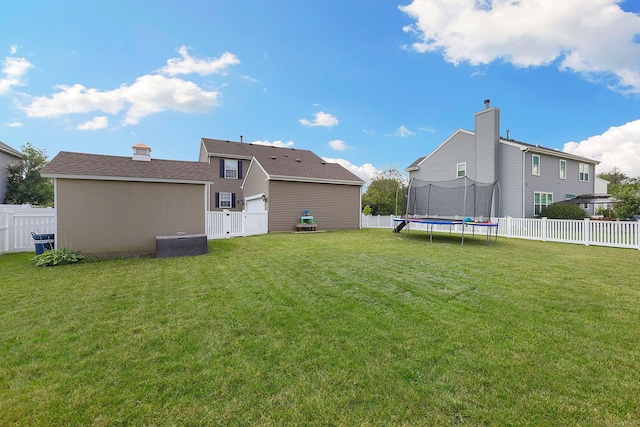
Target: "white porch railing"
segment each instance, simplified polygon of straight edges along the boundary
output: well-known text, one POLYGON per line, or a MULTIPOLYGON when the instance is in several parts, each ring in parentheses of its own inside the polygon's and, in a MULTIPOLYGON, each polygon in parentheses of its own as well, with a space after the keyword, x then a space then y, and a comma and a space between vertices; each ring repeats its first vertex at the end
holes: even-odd
MULTIPOLYGON (((499 223, 498 236, 504 237, 578 244, 625 248, 640 249, 640 221, 610 221, 592 220, 588 218, 584 220, 567 220, 540 218, 507 218, 491 219, 499 223)), ((362 216, 363 228, 394 228, 394 216, 362 216)), ((432 231, 452 231, 450 226, 435 226, 432 231)), ((421 224, 411 224, 412 229, 422 229, 427 230, 426 226, 421 228, 421 224)))
POLYGON ((16 206, 0 205, 0 254, 10 252, 26 252, 35 251, 35 243, 31 233, 42 234, 53 234, 55 230, 56 214, 55 209, 49 208, 35 208, 27 206, 16 206))
POLYGON ((208 240, 252 235, 265 234, 268 232, 268 212, 229 212, 231 211, 213 212, 210 211, 206 213, 206 231, 208 240))

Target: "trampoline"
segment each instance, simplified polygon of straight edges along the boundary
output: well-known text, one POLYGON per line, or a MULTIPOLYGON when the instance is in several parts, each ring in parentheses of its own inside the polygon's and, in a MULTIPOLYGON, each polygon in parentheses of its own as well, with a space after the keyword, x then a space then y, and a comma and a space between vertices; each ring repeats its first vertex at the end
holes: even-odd
POLYGON ((499 192, 499 186, 498 182, 485 183, 477 182, 465 176, 453 180, 443 181, 426 181, 414 178, 410 180, 405 217, 394 219, 397 225, 394 229, 394 233, 399 233, 403 228, 407 234, 412 224, 423 224, 429 232, 430 242, 432 242, 434 229, 440 229, 448 227, 450 234, 455 230, 460 232, 462 246, 464 243, 465 229, 470 226, 474 236, 477 228, 486 231, 486 244, 490 243, 492 238, 497 243, 498 223, 485 220, 492 217, 494 206, 494 193, 499 192))
POLYGON ((475 235, 476 227, 481 227, 485 229, 486 233, 486 244, 489 244, 493 238, 494 243, 497 243, 498 223, 488 222, 467 221, 456 219, 428 218, 397 218, 393 221, 399 224, 394 229, 394 233, 400 233, 400 230, 404 229, 405 237, 409 231, 411 223, 418 224, 425 224, 429 233, 429 239, 431 243, 433 240, 433 236, 434 226, 448 226, 450 235, 456 227, 460 227, 461 235, 461 245, 464 245, 465 233, 465 227, 472 227, 473 235, 475 235))

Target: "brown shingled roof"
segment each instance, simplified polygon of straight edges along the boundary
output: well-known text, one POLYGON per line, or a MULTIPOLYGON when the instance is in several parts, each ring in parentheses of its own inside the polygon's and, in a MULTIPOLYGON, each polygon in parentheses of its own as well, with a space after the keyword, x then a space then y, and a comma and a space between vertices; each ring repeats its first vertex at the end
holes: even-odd
POLYGON ((337 163, 331 163, 327 162, 309 150, 279 147, 202 138, 202 142, 209 156, 251 159, 256 159, 271 179, 297 179, 327 182, 340 182, 358 185, 362 185, 364 181, 348 170, 337 163))
POLYGON ((62 151, 41 169, 41 175, 46 177, 88 179, 101 179, 172 182, 213 182, 214 178, 213 170, 207 163, 201 162, 152 159, 151 161, 136 161, 129 157, 88 154, 62 151))

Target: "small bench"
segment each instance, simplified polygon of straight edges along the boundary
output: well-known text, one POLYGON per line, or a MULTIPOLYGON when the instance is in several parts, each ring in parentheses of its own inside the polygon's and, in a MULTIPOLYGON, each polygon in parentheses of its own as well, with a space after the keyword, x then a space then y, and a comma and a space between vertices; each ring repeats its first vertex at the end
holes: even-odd
POLYGON ((172 235, 156 236, 156 257, 161 258, 194 255, 200 255, 208 253, 207 242, 207 234, 195 234, 191 235, 181 234, 172 235))
POLYGON ((297 223, 296 225, 295 223, 295 228, 296 232, 305 231, 317 231, 317 224, 313 223, 297 223))

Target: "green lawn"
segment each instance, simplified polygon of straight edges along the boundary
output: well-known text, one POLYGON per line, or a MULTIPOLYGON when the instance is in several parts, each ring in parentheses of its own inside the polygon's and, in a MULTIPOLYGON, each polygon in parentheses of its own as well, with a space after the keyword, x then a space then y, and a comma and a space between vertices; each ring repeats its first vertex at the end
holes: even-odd
POLYGON ((33 266, 32 253, 0 255, 0 425, 368 425, 596 425, 640 425, 640 251, 505 239, 486 247, 484 237, 467 238, 463 247, 458 238, 437 234, 431 244, 426 233, 412 232, 406 239, 394 238, 390 230, 367 229, 359 231, 266 235, 209 242, 209 255, 196 257, 105 261, 46 268, 33 266))

